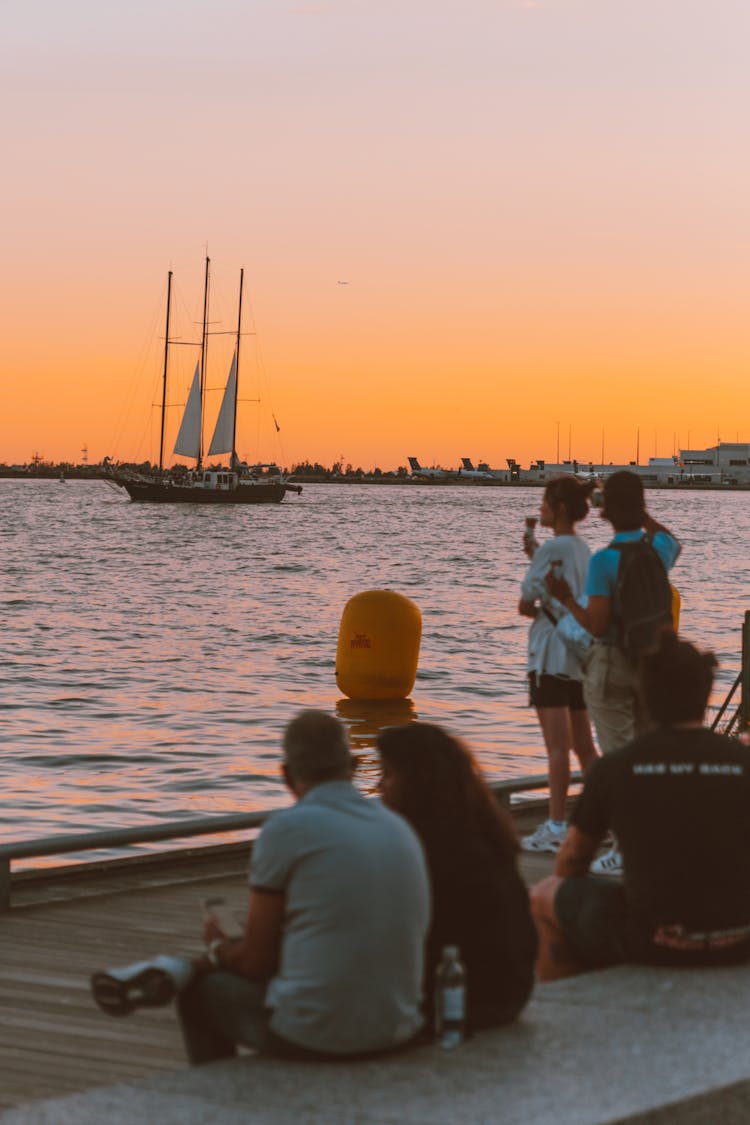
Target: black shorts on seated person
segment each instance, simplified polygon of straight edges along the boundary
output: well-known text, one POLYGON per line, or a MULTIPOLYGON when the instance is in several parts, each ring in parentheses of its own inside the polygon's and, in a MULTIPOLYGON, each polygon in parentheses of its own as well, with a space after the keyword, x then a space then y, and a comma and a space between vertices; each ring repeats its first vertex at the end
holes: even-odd
POLYGON ((539 708, 567 708, 572 711, 586 710, 586 706, 583 695, 583 687, 581 681, 561 676, 531 672, 528 677, 529 681, 529 705, 539 708))
POLYGON ((750 939, 722 948, 687 950, 660 947, 652 939, 652 933, 636 923, 629 909, 623 887, 620 883, 594 876, 585 875, 568 877, 562 881, 555 895, 554 910, 566 941, 577 960, 589 968, 603 968, 628 962, 676 966, 701 966, 737 964, 750 960, 750 939))

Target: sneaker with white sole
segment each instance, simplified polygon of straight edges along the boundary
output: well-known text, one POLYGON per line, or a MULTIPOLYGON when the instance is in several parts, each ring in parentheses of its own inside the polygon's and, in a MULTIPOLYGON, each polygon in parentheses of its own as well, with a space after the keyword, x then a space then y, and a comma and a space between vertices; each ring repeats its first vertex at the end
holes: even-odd
POLYGON ((617 876, 623 874, 623 862, 622 855, 615 846, 612 849, 593 861, 590 866, 590 873, 597 875, 617 876))
POLYGON ((532 834, 525 836, 521 839, 521 846, 523 850, 531 852, 544 852, 553 854, 557 853, 566 836, 567 828, 560 830, 554 829, 549 821, 544 821, 532 834))

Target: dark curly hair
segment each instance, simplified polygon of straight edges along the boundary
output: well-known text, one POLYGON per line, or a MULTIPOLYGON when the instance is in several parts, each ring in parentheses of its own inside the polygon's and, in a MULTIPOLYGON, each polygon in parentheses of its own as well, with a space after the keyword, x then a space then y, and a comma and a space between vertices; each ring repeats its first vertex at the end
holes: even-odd
POLYGON ((701 652, 692 644, 679 638, 673 630, 666 626, 658 635, 655 646, 643 654, 639 668, 639 687, 641 696, 650 716, 655 722, 665 724, 702 721, 711 692, 717 662, 713 652, 701 652))
POLYGON ((589 510, 589 499, 596 486, 596 481, 583 482, 570 475, 565 475, 554 478, 546 485, 544 496, 555 514, 563 504, 572 523, 577 523, 585 518, 589 510))
POLYGON ((480 864, 514 857, 519 847, 517 835, 509 814, 494 799, 470 752, 455 738, 437 725, 417 722, 408 725, 383 729, 378 736, 377 745, 382 761, 388 764, 400 782, 397 811, 409 821, 422 841, 433 877, 466 870, 466 861, 480 864))
POLYGON ((614 473, 605 480, 603 488, 603 504, 602 513, 613 525, 616 530, 636 530, 642 527, 645 516, 645 502, 643 482, 638 475, 628 470, 621 470, 614 473))

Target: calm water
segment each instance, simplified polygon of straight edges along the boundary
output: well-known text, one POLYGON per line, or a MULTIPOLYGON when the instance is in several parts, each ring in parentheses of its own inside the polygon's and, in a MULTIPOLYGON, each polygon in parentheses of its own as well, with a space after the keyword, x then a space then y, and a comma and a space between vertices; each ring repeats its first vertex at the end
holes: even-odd
MULTIPOLYGON (((285 721, 304 706, 337 710, 349 727, 355 748, 364 753, 363 785, 371 785, 376 772, 370 748, 376 725, 413 716, 445 724, 468 740, 492 778, 545 770, 542 742, 525 700, 524 667, 527 624, 516 615, 518 584, 526 562, 519 547, 524 515, 536 513, 542 492, 535 489, 410 488, 307 485, 301 498, 290 497, 280 506, 217 509, 134 505, 101 482, 1 481, 0 486, 0 619, 5 655, 0 692, 0 749, 3 771, 0 835, 6 840, 57 832, 132 825, 185 816, 269 807, 287 801, 278 777, 278 738, 285 721), (347 598, 363 589, 389 587, 414 599, 424 615, 420 668, 411 703, 379 713, 341 699, 333 676, 339 619, 347 598)), ((738 671, 741 619, 748 605, 750 494, 651 492, 650 509, 682 538, 685 551, 673 575, 683 598, 682 632, 715 650, 721 662, 717 700, 738 671)), ((608 541, 607 527, 593 514, 582 528, 593 549, 608 541)))

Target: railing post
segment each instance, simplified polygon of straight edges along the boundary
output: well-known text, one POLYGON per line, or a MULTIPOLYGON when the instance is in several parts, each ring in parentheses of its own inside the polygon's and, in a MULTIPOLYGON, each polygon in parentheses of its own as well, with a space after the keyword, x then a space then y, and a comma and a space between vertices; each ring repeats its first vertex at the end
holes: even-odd
POLYGON ((750 611, 745 611, 742 634, 742 673, 740 711, 740 733, 747 733, 750 728, 750 611))
MULTIPOLYGON (((44 856, 67 854, 102 848, 121 848, 132 844, 247 830, 260 828, 273 810, 183 820, 154 826, 108 830, 79 834, 53 836, 4 844, 0 844, 0 915, 11 908, 11 867, 13 860, 44 856)), ((490 789, 501 804, 510 810, 512 794, 547 788, 549 783, 548 775, 532 775, 490 785, 490 789)), ((750 612, 747 617, 748 650, 750 654, 750 612)), ((581 782, 580 772, 571 773, 571 782, 581 782)), ((750 685, 746 696, 750 705, 750 685)), ((747 661, 750 678, 750 656, 747 661)))
POLYGON ((11 888, 11 860, 9 856, 0 856, 0 914, 10 910, 11 888))

